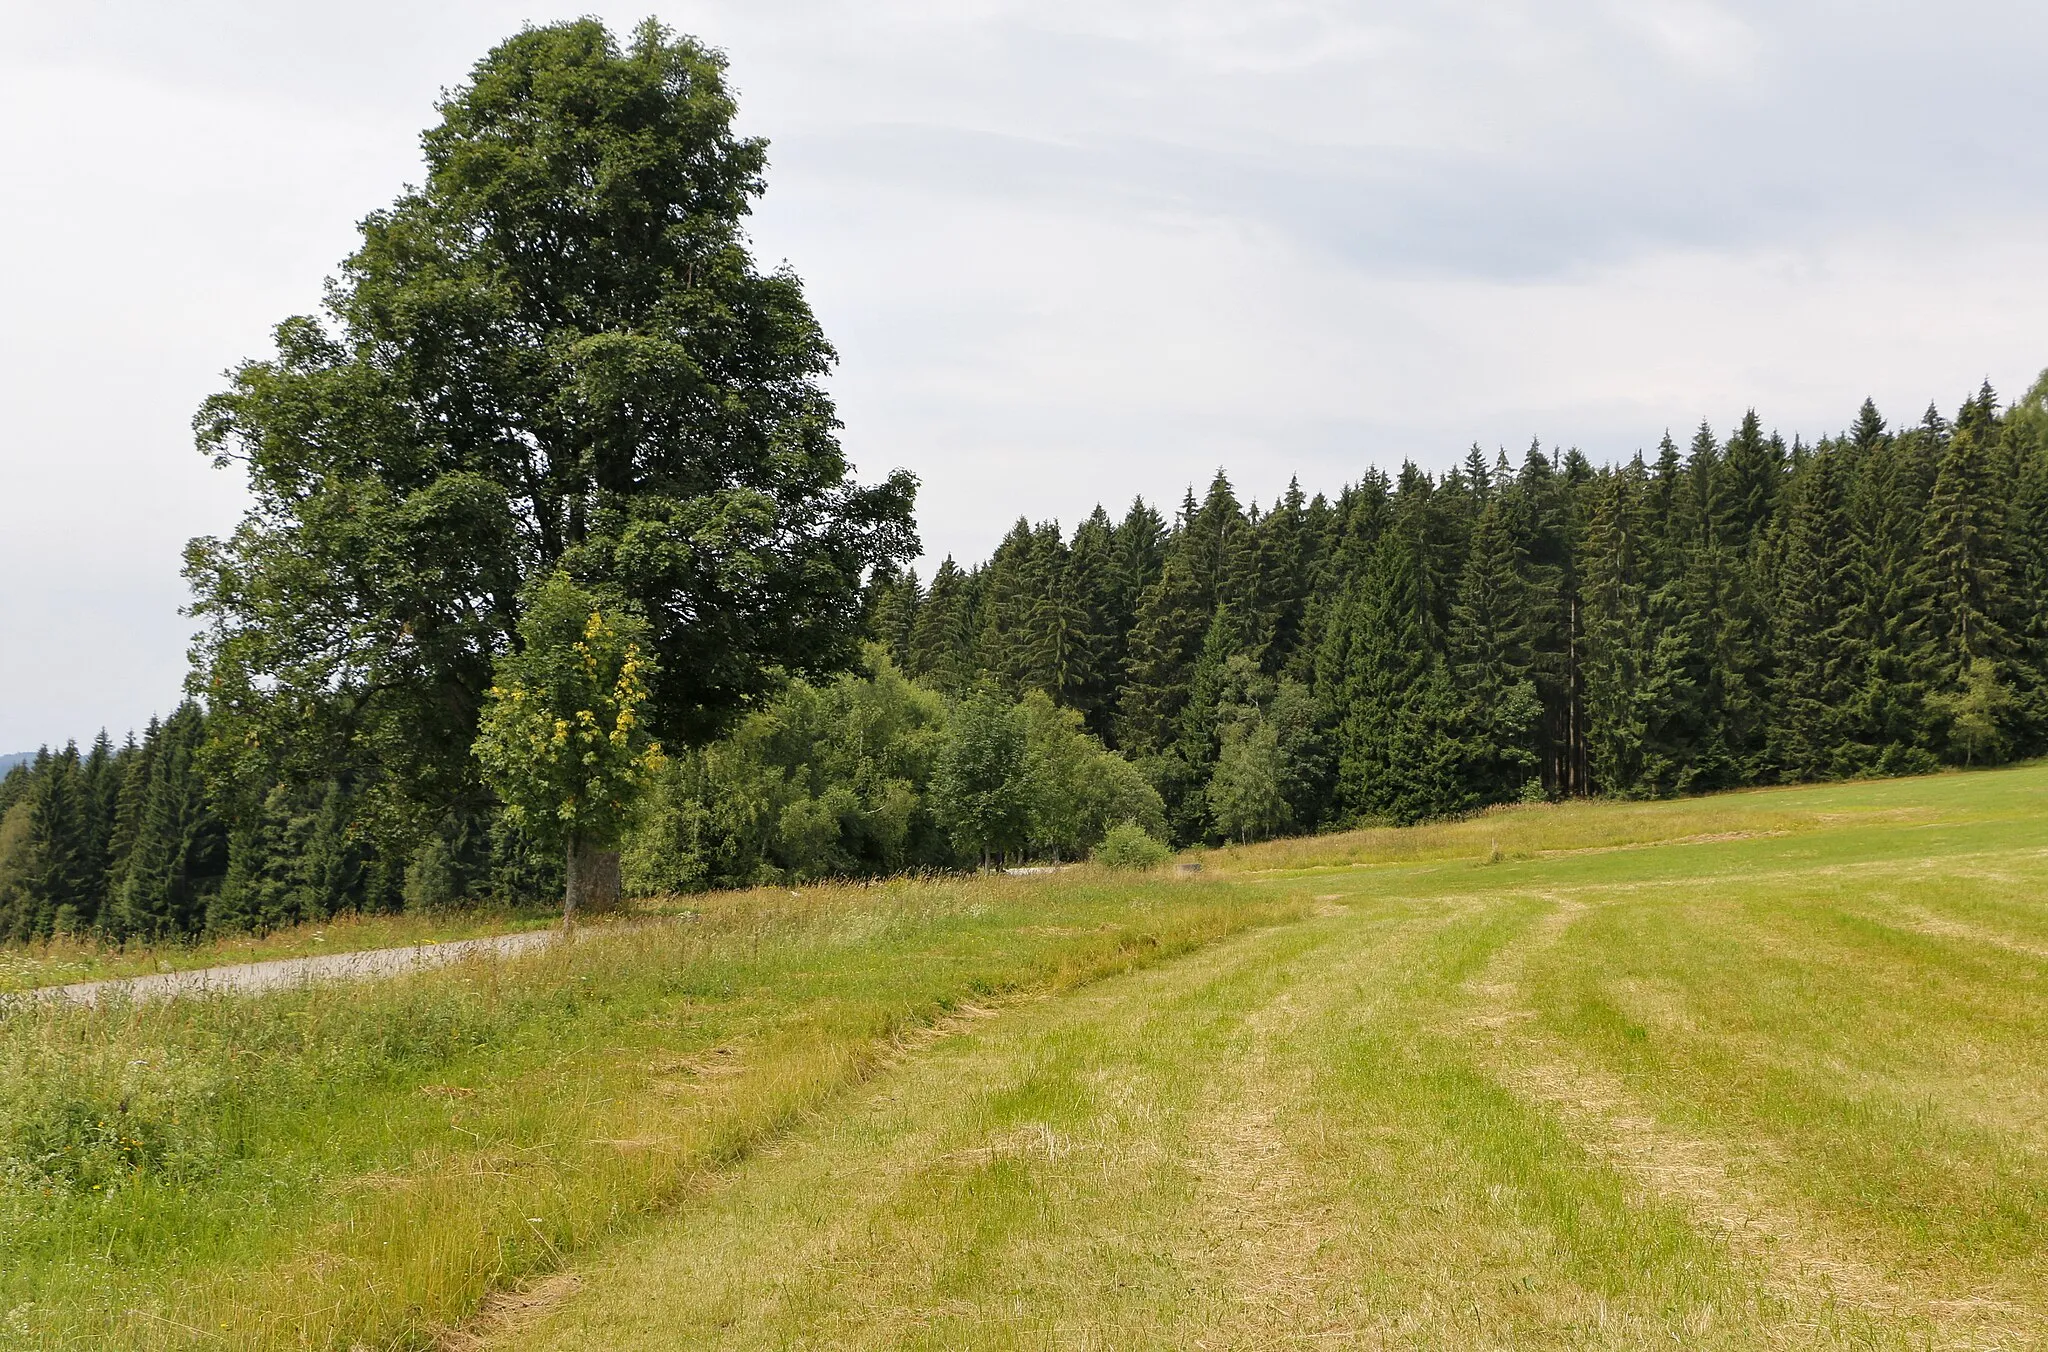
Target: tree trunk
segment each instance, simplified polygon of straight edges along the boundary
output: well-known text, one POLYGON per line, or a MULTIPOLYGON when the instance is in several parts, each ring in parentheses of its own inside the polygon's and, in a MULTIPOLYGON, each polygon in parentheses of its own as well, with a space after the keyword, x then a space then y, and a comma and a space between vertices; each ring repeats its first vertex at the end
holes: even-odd
POLYGON ((579 837, 571 840, 567 852, 564 921, 572 924, 579 915, 605 913, 618 908, 622 891, 620 857, 618 849, 601 848, 579 837))

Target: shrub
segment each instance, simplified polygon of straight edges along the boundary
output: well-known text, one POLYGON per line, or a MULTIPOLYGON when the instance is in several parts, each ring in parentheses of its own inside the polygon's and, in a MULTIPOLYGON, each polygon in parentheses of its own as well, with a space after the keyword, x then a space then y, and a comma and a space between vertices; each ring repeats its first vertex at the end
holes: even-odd
POLYGON ((1135 821, 1126 821, 1110 828, 1094 852, 1094 861, 1108 868, 1122 870, 1148 870, 1163 864, 1171 855, 1169 848, 1135 821))

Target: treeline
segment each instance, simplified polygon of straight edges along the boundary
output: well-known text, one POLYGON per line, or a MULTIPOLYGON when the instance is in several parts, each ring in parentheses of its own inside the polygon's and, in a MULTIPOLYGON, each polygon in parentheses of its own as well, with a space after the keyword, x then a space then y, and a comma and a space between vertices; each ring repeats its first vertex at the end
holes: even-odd
MULTIPOLYGON (((1154 838, 1167 834, 1161 798, 1140 773, 1084 729, 1079 715, 1034 690, 1016 702, 982 687, 953 700, 905 679, 876 647, 863 670, 822 686, 795 679, 721 741, 671 756, 626 841, 628 883, 643 894, 1085 857, 1115 827, 1132 824, 1154 838)), ((208 753, 208 717, 194 702, 117 748, 103 732, 89 750, 44 751, 0 780, 0 940, 35 940, 63 934, 149 942, 280 927, 344 912, 418 910, 471 902, 540 901, 559 895, 562 868, 552 853, 533 850, 500 810, 452 814, 422 838, 391 847, 344 781, 239 784, 228 759, 208 753)))
POLYGON ((61 934, 150 942, 273 928, 341 913, 426 908, 482 899, 539 899, 559 888, 560 864, 533 851, 493 813, 455 814, 421 838, 379 850, 377 833, 366 830, 356 797, 339 778, 298 785, 238 780, 208 748, 209 719, 199 704, 190 701, 117 747, 103 731, 89 749, 44 750, 0 779, 0 941, 44 939, 61 934))
POLYGON ((1293 486, 1268 510, 1242 506, 1223 474, 1168 521, 1140 500, 1118 522, 1099 507, 1071 533, 1021 520, 984 565, 875 577, 868 594, 869 627, 911 677, 945 692, 990 679, 1009 691, 1043 690, 1136 762, 1161 793, 1179 843, 1316 829, 1363 819, 1407 822, 1516 799, 1602 794, 1639 796, 1995 762, 2048 748, 2048 376, 2016 407, 2002 411, 1988 384, 1947 420, 1932 406, 1918 425, 1892 430, 1868 401, 1845 434, 1790 447, 1748 413, 1724 441, 1704 424, 1683 450, 1667 436, 1653 457, 1606 467, 1532 446, 1518 465, 1477 450, 1440 478, 1408 465, 1393 479, 1374 470, 1330 499, 1293 486))
MULTIPOLYGON (((1493 803, 1594 794, 1661 796, 1737 786, 1992 763, 2048 750, 2048 377, 2004 411, 1987 387, 1946 417, 1892 430, 1868 403, 1845 434, 1789 447, 1748 414, 1724 441, 1708 429, 1616 467, 1531 447, 1519 464, 1475 452, 1449 474, 1371 472, 1330 499, 1293 487, 1267 510, 1241 504, 1223 475, 1168 520, 1140 500, 1118 521, 1099 508, 1072 531, 1020 522, 984 565, 874 575, 864 597, 872 648, 864 670, 827 682, 788 681, 709 746, 674 750, 624 843, 628 883, 647 892, 1081 857, 1126 824, 1181 844, 1455 814, 1493 803)), ((0 780, 0 939, 72 933, 152 940, 275 926, 349 912, 558 897, 560 855, 534 847, 488 797, 396 827, 346 765, 248 755, 194 702, 134 739, 44 753, 0 780)))

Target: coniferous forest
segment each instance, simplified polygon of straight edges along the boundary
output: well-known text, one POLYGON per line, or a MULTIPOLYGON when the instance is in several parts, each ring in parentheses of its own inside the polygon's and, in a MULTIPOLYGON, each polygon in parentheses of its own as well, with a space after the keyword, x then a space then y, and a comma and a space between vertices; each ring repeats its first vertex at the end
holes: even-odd
MULTIPOLYGON (((628 884, 651 891, 1080 857, 1122 823, 1181 845, 1455 815, 1497 803, 1589 795, 1668 796, 1742 786, 1988 765, 2048 750, 2048 378, 2010 409, 1986 386, 1949 419, 1932 408, 1913 426, 1891 427, 1868 402, 1841 435, 1789 446, 1749 413, 1724 438, 1708 427, 1616 466, 1531 445, 1519 462, 1474 450, 1448 474, 1370 472, 1331 496, 1291 488, 1272 505, 1241 502, 1223 473, 1166 516, 1141 499, 1116 519, 1099 506, 1072 530, 1020 521, 985 563, 918 574, 883 566, 864 589, 868 652, 860 672, 765 694, 722 739, 671 755, 625 844, 628 884)), ((487 802, 450 812, 407 839, 368 821, 349 770, 251 779, 206 750, 208 713, 191 700, 138 737, 45 753, 0 781, 0 932, 16 940, 69 932, 148 940, 265 927, 333 914, 554 895, 562 867, 487 802)))
POLYGON ((1660 796, 1802 780, 1909 773, 2039 754, 2048 738, 2048 377, 2004 412, 1987 384, 1949 420, 1932 407, 1916 425, 1891 428, 1868 401, 1842 435, 1788 446, 1749 412, 1724 439, 1709 427, 1616 467, 1532 445, 1518 463, 1473 449, 1459 468, 1435 478, 1407 464, 1395 478, 1373 470, 1332 497, 1291 488, 1267 509, 1241 503, 1222 474, 1167 521, 1142 501, 1115 521, 1100 506, 1072 532, 1020 521, 983 566, 875 579, 869 601, 872 630, 910 677, 949 692, 989 679, 1012 691, 1043 689, 1141 767, 1162 795, 1176 843, 1310 831, 1366 820, 1406 823, 1508 801, 1589 795, 1660 796))

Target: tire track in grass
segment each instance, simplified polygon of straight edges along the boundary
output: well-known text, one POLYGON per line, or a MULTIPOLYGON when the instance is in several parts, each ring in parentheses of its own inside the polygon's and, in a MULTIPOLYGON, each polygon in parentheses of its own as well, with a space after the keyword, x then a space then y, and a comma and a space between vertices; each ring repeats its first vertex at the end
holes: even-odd
MULTIPOLYGON (((970 1171, 1000 1161, 1053 1161, 1097 1149, 1032 1123, 983 1139, 973 1147, 948 1149, 965 1102, 1014 1073, 1002 1044, 961 1037, 1034 1007, 1046 1007, 1053 1026, 1120 1008, 1127 1002, 1095 988, 1132 982, 1172 986, 1243 962, 1242 949, 1299 925, 1299 918, 1283 917, 1206 938, 1177 952, 1140 954, 1125 967, 1059 986, 1038 985, 955 1009, 894 1039, 866 1074, 834 1112, 819 1103, 752 1148, 732 1167, 705 1171, 669 1213, 647 1216, 642 1231, 606 1253, 587 1253, 580 1265, 490 1298, 472 1318, 433 1334, 438 1352, 529 1347, 567 1332, 567 1346, 589 1346, 556 1323, 556 1315, 575 1317, 578 1304, 616 1301, 619 1267, 644 1265, 649 1288, 635 1293, 633 1309, 659 1291, 674 1291, 673 1307, 706 1297, 689 1272, 666 1269, 649 1243, 673 1227, 687 1229, 715 1220, 766 1171, 795 1170, 807 1177, 794 1206, 785 1200, 771 1213, 750 1215, 743 1229, 718 1232, 721 1248, 754 1250, 758 1261, 745 1266, 751 1286, 710 1292, 713 1305, 746 1304, 745 1324, 764 1325, 786 1320, 790 1310, 820 1305, 819 1288, 858 1273, 885 1284, 913 1279, 938 1256, 911 1245, 874 1253, 874 1227, 903 1190, 949 1172, 970 1171), (950 1108, 888 1127, 907 1084, 920 1096, 942 1096, 950 1108)), ((896 1345, 915 1338, 931 1320, 946 1313, 901 1294, 882 1308, 838 1313, 824 1344, 896 1345)), ((674 1323, 693 1332, 678 1344, 631 1342, 631 1346, 698 1345, 691 1337, 721 1342, 735 1325, 712 1310, 674 1323)))
POLYGON ((1276 1121, 1283 1103, 1306 1101, 1311 1091, 1306 1066, 1275 1067, 1271 1044, 1280 1032, 1299 1025, 1303 1014, 1291 990, 1251 1013, 1244 1026, 1251 1045, 1214 1086, 1190 1136, 1190 1166, 1210 1222, 1204 1228, 1211 1251, 1205 1258, 1258 1335, 1246 1346, 1353 1339, 1357 1332, 1326 1316, 1320 1294, 1323 1281, 1339 1275, 1326 1271, 1323 1256, 1333 1208, 1305 1175, 1276 1121))
MULTIPOLYGON (((1468 892, 1436 898, 1374 944, 1353 934, 1297 955, 1266 998, 1250 1004, 1241 1022, 1241 1050, 1216 1062, 1212 1084, 1188 1134, 1188 1163, 1206 1219, 1196 1228, 1203 1241, 1182 1257, 1235 1307, 1235 1325, 1220 1331, 1223 1343, 1199 1342, 1198 1347, 1326 1347, 1390 1345, 1389 1330, 1357 1324, 1343 1296, 1357 1284, 1350 1257, 1334 1248, 1345 1227, 1341 1196, 1326 1178, 1316 1179, 1282 1126, 1285 1110, 1315 1102, 1317 1062, 1298 1044, 1337 1017, 1361 1024, 1406 999, 1396 983, 1384 979, 1394 943, 1422 944, 1500 903, 1500 897, 1468 892)), ((1344 894, 1317 896, 1323 919, 1345 915, 1344 894)))
POLYGON ((1961 1349, 1995 1349, 2037 1343, 2041 1329, 2029 1310, 2009 1302, 1974 1298, 1941 1298, 1918 1289, 1858 1257, 1850 1241, 1771 1199, 1745 1178, 1751 1172, 1740 1152, 1663 1124, 1623 1081, 1528 1027, 1538 1018, 1526 992, 1527 966, 1532 957, 1558 944, 1593 907, 1567 893, 1551 892, 1552 910, 1495 957, 1484 973, 1466 986, 1474 1000, 1465 1019, 1467 1034, 1481 1050, 1489 1071, 1520 1098, 1553 1114, 1570 1139, 1652 1196, 1674 1203, 1754 1266, 1769 1289, 1795 1307, 1820 1311, 1842 1306, 1908 1329, 1933 1346, 1961 1349))

